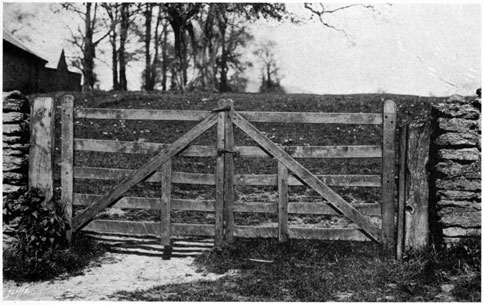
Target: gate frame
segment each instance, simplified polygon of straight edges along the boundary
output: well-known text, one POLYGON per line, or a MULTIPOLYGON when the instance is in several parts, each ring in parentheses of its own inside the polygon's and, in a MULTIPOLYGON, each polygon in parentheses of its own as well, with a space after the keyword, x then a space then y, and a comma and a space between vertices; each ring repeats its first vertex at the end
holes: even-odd
MULTIPOLYGON (((220 100, 218 109, 213 110, 205 119, 187 133, 159 153, 147 163, 124 179, 107 194, 101 197, 83 213, 72 218, 73 190, 73 153, 74 147, 73 124, 74 112, 72 96, 64 96, 62 106, 62 160, 61 165, 62 203, 65 209, 65 214, 74 232, 87 224, 103 209, 112 205, 121 198, 125 191, 161 168, 160 172, 161 180, 161 201, 163 205, 160 216, 164 221, 161 229, 162 244, 169 247, 171 234, 171 223, 169 214, 171 203, 171 159, 212 126, 217 124, 217 162, 216 173, 215 238, 216 246, 232 241, 235 230, 233 216, 234 192, 233 194, 234 176, 233 159, 234 149, 233 128, 234 124, 246 132, 252 132, 248 135, 265 148, 279 156, 277 184, 279 189, 278 220, 278 237, 281 242, 287 241, 288 237, 287 215, 288 211, 287 194, 288 169, 299 171, 299 178, 318 188, 323 197, 328 196, 337 201, 335 210, 347 209, 342 213, 355 215, 359 219, 361 214, 335 193, 320 180, 303 167, 287 153, 278 147, 256 129, 239 113, 233 110, 233 100, 220 100), (343 207, 346 203, 350 207, 343 207)), ((382 162, 382 201, 381 205, 382 215, 382 224, 381 235, 377 234, 373 226, 365 221, 360 221, 360 225, 372 232, 366 232, 376 241, 381 241, 384 246, 389 248, 394 246, 395 234, 394 214, 395 208, 394 150, 396 117, 396 107, 393 101, 389 100, 384 102, 382 123, 383 129, 382 162)), ((71 238, 70 231, 67 238, 71 238)))

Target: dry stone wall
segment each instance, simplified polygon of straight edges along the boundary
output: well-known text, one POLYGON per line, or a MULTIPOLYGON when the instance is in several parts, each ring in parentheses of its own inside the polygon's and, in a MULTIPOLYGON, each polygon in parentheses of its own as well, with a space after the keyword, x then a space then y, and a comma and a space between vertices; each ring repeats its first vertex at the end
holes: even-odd
POLYGON ((436 212, 438 224, 440 228, 444 243, 451 244, 466 238, 480 236, 481 230, 481 123, 481 105, 480 98, 468 99, 458 96, 454 96, 442 103, 434 105, 433 114, 436 125, 431 148, 435 153, 435 161, 430 171, 434 181, 436 196, 436 212))
POLYGON ((6 93, 3 94, 3 200, 4 208, 8 208, 21 194, 25 192, 28 186, 28 164, 29 142, 30 137, 29 120, 30 106, 27 98, 17 91, 6 93))

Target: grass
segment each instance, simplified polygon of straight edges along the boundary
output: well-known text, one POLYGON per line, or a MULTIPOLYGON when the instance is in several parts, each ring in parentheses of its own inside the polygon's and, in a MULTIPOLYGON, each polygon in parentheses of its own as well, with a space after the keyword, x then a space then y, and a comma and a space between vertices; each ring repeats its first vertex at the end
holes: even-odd
POLYGON ((106 251, 105 247, 89 237, 81 233, 76 236, 71 247, 69 248, 53 250, 47 252, 39 258, 23 258, 14 247, 3 248, 3 280, 12 280, 18 283, 25 282, 40 281, 53 279, 60 276, 72 276, 82 274, 84 269, 94 260, 102 255, 106 251))
POLYGON ((249 302, 272 301, 325 302, 329 301, 368 302, 388 301, 395 302, 459 301, 480 302, 480 250, 480 243, 462 244, 454 248, 437 250, 432 248, 410 254, 401 261, 394 261, 376 245, 371 243, 304 241, 291 241, 286 244, 279 244, 273 240, 248 240, 238 239, 235 244, 217 251, 213 251, 197 259, 200 270, 206 269, 211 272, 232 274, 223 277, 213 282, 205 281, 184 284, 164 285, 145 290, 139 290, 132 292, 120 291, 111 296, 127 301, 244 301, 249 302), (454 289, 449 293, 442 292, 442 285, 452 284, 454 289))

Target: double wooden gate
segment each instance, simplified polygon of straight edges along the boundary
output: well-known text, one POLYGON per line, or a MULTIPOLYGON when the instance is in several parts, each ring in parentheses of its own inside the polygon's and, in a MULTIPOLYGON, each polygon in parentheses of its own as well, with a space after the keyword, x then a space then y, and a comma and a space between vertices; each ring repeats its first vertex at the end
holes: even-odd
POLYGON ((389 247, 394 244, 395 185, 394 180, 395 104, 391 101, 385 101, 382 113, 309 113, 287 112, 239 112, 234 110, 233 101, 221 100, 217 109, 205 111, 141 110, 113 109, 73 109, 73 98, 66 98, 62 105, 62 157, 61 168, 62 198, 68 218, 74 231, 84 228, 100 232, 161 236, 162 244, 168 246, 172 237, 186 235, 213 236, 217 246, 236 237, 275 237, 282 242, 292 238, 358 240, 373 240, 389 247), (337 124, 373 124, 383 126, 383 137, 380 146, 277 146, 250 122, 312 123, 337 124), (152 143, 81 139, 74 139, 73 124, 74 119, 173 120, 202 121, 170 145, 152 143), (314 175, 294 158, 329 158, 382 158, 382 175, 314 175), (74 150, 112 152, 137 153, 159 151, 156 155, 137 170, 74 167, 74 150), (382 199, 380 204, 381 226, 375 224, 363 210, 350 204, 327 185, 342 186, 382 187, 382 199), (288 213, 295 214, 332 214, 343 215, 357 225, 358 229, 304 228, 288 226, 288 213), (103 209, 115 205, 122 208, 147 208, 160 210, 160 222, 132 222, 94 219, 103 209), (234 201, 234 185, 278 185, 278 205, 259 203, 248 205, 234 201), (277 175, 234 175, 234 154, 243 157, 272 157, 278 161, 277 175), (191 156, 216 157, 216 171, 214 175, 172 172, 172 158, 178 155, 191 156), (213 184, 216 189, 215 200, 187 200, 171 198, 173 183, 213 184), (121 181, 105 195, 74 194, 73 189, 74 179, 112 179, 121 181), (234 212, 276 212, 278 216, 277 226, 239 226, 234 224, 234 212), (172 223, 170 215, 171 209, 215 212, 215 225, 199 224, 172 223), (301 203, 288 201, 288 185, 308 185, 328 202, 321 203, 301 203), (161 184, 161 198, 122 197, 130 188, 145 180, 161 184), (217 129, 216 146, 189 145, 215 124, 217 129), (258 146, 234 146, 234 125, 256 142, 258 146), (88 206, 85 210, 72 218, 72 205, 88 206))

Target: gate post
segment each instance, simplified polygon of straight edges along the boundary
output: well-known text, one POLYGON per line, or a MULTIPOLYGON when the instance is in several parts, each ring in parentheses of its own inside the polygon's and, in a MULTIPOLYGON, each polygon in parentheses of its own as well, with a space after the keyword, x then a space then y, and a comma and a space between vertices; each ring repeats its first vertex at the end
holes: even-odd
POLYGON ((53 196, 53 172, 54 134, 54 101, 52 97, 35 98, 31 108, 31 135, 30 142, 29 163, 28 182, 29 188, 38 188, 42 193, 45 198, 42 205, 46 207, 52 208, 51 203, 53 196))
POLYGON ((61 121, 62 125, 61 130, 61 187, 61 203, 63 207, 65 218, 71 228, 66 233, 66 237, 70 243, 72 239, 72 216, 73 194, 73 160, 74 162, 73 147, 74 136, 73 133, 73 116, 74 98, 70 95, 62 97, 61 110, 61 121))
POLYGON ((396 114, 396 104, 391 100, 384 101, 383 112, 383 135, 382 174, 382 204, 381 208, 382 216, 382 241, 385 248, 390 249, 395 245, 395 226, 394 222, 395 202, 395 136, 396 114))
POLYGON ((224 123, 225 135, 225 146, 224 161, 225 165, 224 182, 224 201, 225 237, 226 241, 230 243, 233 242, 234 232, 234 214, 233 210, 234 200, 234 144, 233 126, 232 119, 233 101, 229 99, 230 100, 223 100, 219 102, 219 107, 227 107, 229 110, 224 112, 225 119, 224 123))

